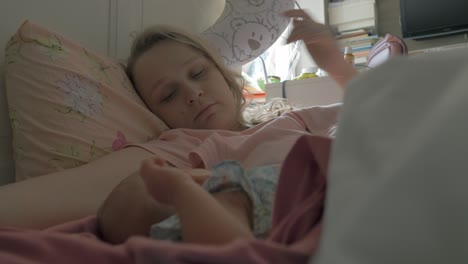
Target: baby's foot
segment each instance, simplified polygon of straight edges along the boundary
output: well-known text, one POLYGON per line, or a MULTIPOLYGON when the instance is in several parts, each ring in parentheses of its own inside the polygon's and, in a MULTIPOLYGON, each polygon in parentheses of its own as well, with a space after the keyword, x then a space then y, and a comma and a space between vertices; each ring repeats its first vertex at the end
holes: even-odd
POLYGON ((145 184, 148 191, 152 196, 153 198, 162 203, 172 205, 180 190, 184 186, 195 184, 190 175, 186 171, 169 166, 163 159, 157 158, 151 158, 143 162, 140 169, 140 174, 145 184))

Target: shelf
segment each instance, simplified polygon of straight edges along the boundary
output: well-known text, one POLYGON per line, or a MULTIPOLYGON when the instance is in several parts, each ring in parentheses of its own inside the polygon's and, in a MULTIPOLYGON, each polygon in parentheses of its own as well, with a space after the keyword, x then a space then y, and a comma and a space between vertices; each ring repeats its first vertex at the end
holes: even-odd
POLYGON ((346 0, 342 2, 335 2, 329 3, 328 8, 328 19, 329 25, 333 28, 338 32, 348 31, 363 28, 367 28, 376 29, 376 11, 375 0, 346 0))

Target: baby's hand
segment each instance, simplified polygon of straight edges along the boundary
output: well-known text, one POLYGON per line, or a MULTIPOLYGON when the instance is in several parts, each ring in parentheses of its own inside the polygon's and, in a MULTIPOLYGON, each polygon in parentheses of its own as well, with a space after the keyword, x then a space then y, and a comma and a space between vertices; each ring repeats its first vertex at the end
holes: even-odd
POLYGON ((191 169, 181 169, 185 172, 190 175, 193 180, 198 184, 201 185, 211 176, 211 172, 209 170, 198 168, 193 168, 191 169))
POLYGON ((196 184, 188 172, 189 171, 171 167, 162 159, 158 158, 150 158, 143 162, 140 169, 140 174, 146 186, 147 190, 152 196, 156 200, 164 204, 172 205, 179 192, 183 191, 184 186, 196 184))

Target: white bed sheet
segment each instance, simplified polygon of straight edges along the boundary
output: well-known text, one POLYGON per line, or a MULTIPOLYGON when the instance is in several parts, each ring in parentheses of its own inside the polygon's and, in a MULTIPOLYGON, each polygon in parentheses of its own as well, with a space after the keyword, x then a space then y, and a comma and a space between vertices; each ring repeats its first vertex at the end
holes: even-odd
POLYGON ((468 48, 430 55, 409 59, 397 59, 360 77, 349 86, 344 98, 344 104, 337 134, 332 153, 322 241, 318 254, 310 262, 315 264, 330 263, 397 263, 402 264, 427 263, 467 263, 468 227, 468 59, 468 48))

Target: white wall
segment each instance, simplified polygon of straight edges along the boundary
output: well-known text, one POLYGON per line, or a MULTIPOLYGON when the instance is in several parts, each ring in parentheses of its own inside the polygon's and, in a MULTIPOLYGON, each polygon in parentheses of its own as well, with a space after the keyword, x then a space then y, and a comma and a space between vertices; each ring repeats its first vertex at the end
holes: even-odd
POLYGON ((94 0, 91 5, 89 0, 84 1, 68 0, 43 0, 39 1, 31 0, 16 0, 12 1, 2 0, 0 12, 0 39, 3 40, 12 35, 25 19, 29 19, 62 33, 67 36, 73 37, 77 41, 88 47, 92 48, 96 51, 106 54, 108 49, 109 6, 109 0, 94 0))
POLYGON ((151 25, 158 24, 167 24, 181 28, 191 32, 201 32, 206 29, 216 21, 223 11, 225 4, 225 0, 128 0, 109 0, 113 2, 113 8, 116 14, 113 23, 115 29, 112 33, 113 42, 115 46, 111 47, 111 54, 120 59, 127 58, 131 45, 131 41, 137 32, 151 25))

